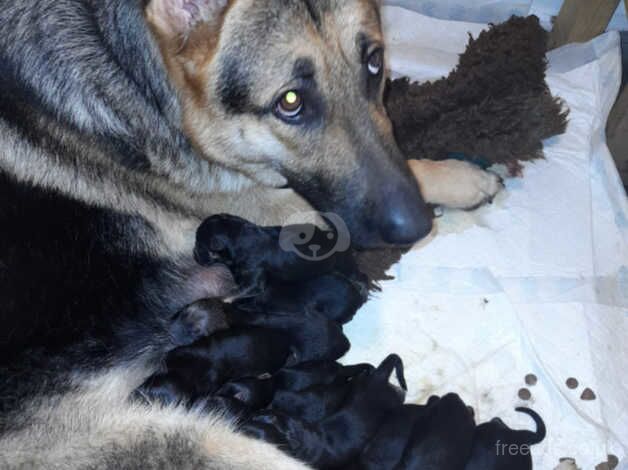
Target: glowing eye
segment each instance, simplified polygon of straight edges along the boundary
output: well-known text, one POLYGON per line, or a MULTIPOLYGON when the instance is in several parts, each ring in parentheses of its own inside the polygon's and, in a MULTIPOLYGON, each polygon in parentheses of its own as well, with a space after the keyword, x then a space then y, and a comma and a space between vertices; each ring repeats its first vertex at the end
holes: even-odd
POLYGON ((302 110, 303 106, 303 100, 301 96, 297 91, 292 90, 285 93, 279 101, 277 105, 277 110, 282 117, 293 118, 299 115, 302 110))
POLYGON ((384 65, 383 54, 383 49, 377 49, 372 52, 368 59, 367 65, 369 73, 375 76, 379 75, 382 70, 384 65))

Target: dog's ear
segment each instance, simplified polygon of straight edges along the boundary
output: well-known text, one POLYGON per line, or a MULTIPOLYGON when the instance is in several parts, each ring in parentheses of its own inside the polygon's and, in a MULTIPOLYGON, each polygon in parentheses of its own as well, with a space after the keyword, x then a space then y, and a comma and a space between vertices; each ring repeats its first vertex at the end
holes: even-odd
POLYGON ((212 23, 218 20, 222 15, 229 4, 229 0, 150 0, 146 8, 146 15, 148 20, 159 30, 160 34, 167 38, 186 38, 198 23, 212 23))

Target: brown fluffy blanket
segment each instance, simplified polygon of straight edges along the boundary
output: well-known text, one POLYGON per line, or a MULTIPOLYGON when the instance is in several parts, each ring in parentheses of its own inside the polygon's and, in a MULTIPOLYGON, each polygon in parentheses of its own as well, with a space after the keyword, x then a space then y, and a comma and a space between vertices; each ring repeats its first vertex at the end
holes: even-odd
POLYGON ((386 105, 393 123, 398 143, 409 159, 437 159, 462 158, 487 167, 498 162, 507 165, 511 175, 520 175, 521 161, 542 158, 542 140, 564 132, 567 114, 560 100, 552 96, 545 81, 547 41, 547 34, 541 27, 536 16, 526 18, 514 17, 502 24, 492 26, 475 39, 471 37, 465 52, 460 57, 459 66, 446 77, 430 83, 410 83, 406 78, 389 82, 386 105))

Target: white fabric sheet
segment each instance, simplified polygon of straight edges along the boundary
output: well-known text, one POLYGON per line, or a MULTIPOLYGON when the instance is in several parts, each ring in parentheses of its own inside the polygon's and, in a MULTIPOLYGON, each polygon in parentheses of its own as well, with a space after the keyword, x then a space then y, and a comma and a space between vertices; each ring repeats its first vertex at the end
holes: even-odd
MULTIPOLYGON (((526 164, 523 179, 507 179, 505 190, 493 204, 471 213, 448 211, 437 222, 439 233, 419 245, 390 270, 396 279, 383 284, 383 292, 370 301, 346 329, 353 346, 346 362, 378 362, 391 352, 399 353, 405 360, 410 402, 424 402, 430 395, 456 391, 475 408, 479 422, 498 415, 514 427, 530 427, 530 419, 513 411, 516 406, 529 405, 540 412, 548 424, 548 438, 533 450, 536 469, 553 469, 562 457, 574 457, 581 469, 593 469, 611 453, 623 459, 628 452, 628 201, 604 139, 605 121, 619 89, 621 70, 618 34, 609 33, 588 44, 568 46, 551 53, 548 81, 553 93, 563 98, 571 111, 568 132, 545 143, 546 160, 526 164), (538 385, 529 388, 533 398, 526 403, 517 397, 527 373, 538 375, 538 385), (598 396, 594 401, 581 401, 580 395, 587 386, 598 396), (580 381, 578 390, 569 390, 564 383, 571 376, 580 381)), ((454 67, 471 31, 475 35, 486 26, 428 18, 408 9, 388 6, 384 14, 392 71, 422 80, 439 78, 454 67)))

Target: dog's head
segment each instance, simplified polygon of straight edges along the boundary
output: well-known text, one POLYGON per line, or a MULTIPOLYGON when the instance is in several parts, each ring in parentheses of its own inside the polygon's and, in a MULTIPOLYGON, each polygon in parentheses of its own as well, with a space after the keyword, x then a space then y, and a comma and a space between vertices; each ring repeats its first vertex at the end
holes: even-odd
POLYGON ((410 244, 425 236, 431 230, 432 214, 422 199, 418 186, 394 140, 391 124, 383 104, 386 58, 380 19, 380 0, 151 0, 147 7, 147 18, 160 44, 171 76, 182 97, 186 131, 201 152, 265 185, 292 188, 319 210, 339 214, 348 226, 355 244, 364 247, 392 244, 410 244))

